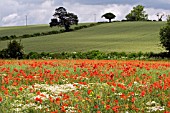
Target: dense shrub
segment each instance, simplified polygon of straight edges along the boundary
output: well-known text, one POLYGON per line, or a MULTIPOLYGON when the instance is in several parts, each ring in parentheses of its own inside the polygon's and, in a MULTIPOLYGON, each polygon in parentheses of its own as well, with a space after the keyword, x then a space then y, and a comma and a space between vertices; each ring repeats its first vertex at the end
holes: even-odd
POLYGON ((2 49, 4 50, 0 51, 0 58, 3 59, 9 58, 9 54, 6 52, 8 52, 7 49, 2 49))
POLYGON ((24 38, 28 38, 32 35, 26 34, 25 34, 20 37, 24 38))
POLYGON ((11 39, 7 36, 4 36, 0 38, 0 40, 6 40, 11 39))
POLYGON ((28 59, 41 59, 40 54, 36 52, 31 52, 29 53, 25 56, 27 60, 28 59))
POLYGON ((0 51, 0 58, 9 58, 22 59, 24 55, 23 48, 23 44, 22 46, 21 42, 22 41, 18 42, 15 40, 11 41, 10 41, 7 47, 7 49, 2 49, 4 50, 0 51))
POLYGON ((41 33, 34 33, 33 36, 36 37, 37 36, 41 36, 41 33))
MULTIPOLYGON (((94 51, 90 51, 86 53, 86 58, 89 59, 97 59, 97 57, 102 53, 97 50, 92 50, 94 51)), ((100 57, 101 57, 101 56, 100 55, 100 57)))
POLYGON ((161 29, 160 32, 160 40, 163 47, 169 52, 170 52, 170 25, 168 26, 167 26, 161 29))
POLYGON ((90 27, 92 27, 98 24, 91 23, 89 26, 90 27))
POLYGON ((49 33, 48 31, 49 35, 56 34, 59 32, 57 31, 49 31, 49 33))
POLYGON ((78 30, 82 28, 79 27, 74 27, 74 30, 78 30))
POLYGON ((166 26, 160 29, 160 40, 161 44, 169 53, 170 55, 170 16, 168 16, 167 21, 167 22, 166 26))
POLYGON ((12 35, 11 34, 10 39, 16 39, 18 37, 16 35, 12 35))
POLYGON ((23 54, 22 52, 22 57, 10 57, 10 54, 8 49, 2 49, 4 50, 0 51, 0 58, 16 58, 33 59, 99 59, 97 60, 103 59, 107 60, 112 59, 123 59, 127 60, 132 59, 144 60, 155 59, 170 59, 170 56, 168 52, 158 53, 149 52, 147 53, 137 52, 139 53, 133 53, 117 52, 113 52, 107 53, 96 50, 94 50, 86 52, 71 52, 53 53, 47 53, 43 52, 41 53, 35 52, 31 52, 27 54, 23 54))

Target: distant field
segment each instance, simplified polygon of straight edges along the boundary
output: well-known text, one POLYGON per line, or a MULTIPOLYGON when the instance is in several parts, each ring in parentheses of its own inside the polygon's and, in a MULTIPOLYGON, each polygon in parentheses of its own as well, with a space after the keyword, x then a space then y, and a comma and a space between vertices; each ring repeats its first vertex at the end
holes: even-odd
MULTIPOLYGON (((36 33, 47 32, 55 30, 65 29, 62 27, 49 27, 49 25, 45 24, 41 24, 43 25, 33 25, 23 26, 7 27, 0 27, 0 37, 3 36, 9 36, 13 35, 20 36, 26 34, 32 34, 36 33)), ((82 25, 87 25, 91 23, 82 23, 77 26, 82 25)), ((73 26, 70 27, 73 28, 77 25, 73 25, 73 26)))
MULTIPOLYGON (((112 23, 104 24, 93 27, 80 30, 72 32, 70 32, 54 35, 45 36, 22 39, 22 44, 23 42, 25 52, 29 52, 33 51, 38 52, 64 52, 62 51, 68 52, 81 51, 98 50, 106 52, 111 52, 115 51, 120 52, 124 51, 125 52, 140 52, 138 51, 147 52, 160 52, 164 50, 159 46, 160 41, 159 40, 159 31, 161 27, 165 25, 165 22, 115 22, 117 23, 112 23)), ((22 33, 22 30, 27 29, 24 27, 12 27, 9 29, 5 31, 10 33, 18 31, 22 33)), ((52 30, 47 26, 42 26, 35 26, 35 30, 36 32, 41 31, 52 30)), ((6 48, 7 44, 8 41, 1 41, 0 44, 0 49, 6 48)), ((31 32, 35 31, 31 27, 30 32, 31 32)), ((0 28, 0 32, 3 31, 4 28, 0 28)), ((57 26, 56 28, 52 28, 53 30, 55 29, 59 29, 57 26)))

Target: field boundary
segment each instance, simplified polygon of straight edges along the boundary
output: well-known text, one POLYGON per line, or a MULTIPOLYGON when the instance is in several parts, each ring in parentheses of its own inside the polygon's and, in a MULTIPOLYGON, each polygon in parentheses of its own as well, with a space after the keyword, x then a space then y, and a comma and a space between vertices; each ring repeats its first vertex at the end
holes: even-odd
POLYGON ((92 23, 88 25, 84 25, 73 27, 75 28, 68 30, 70 31, 63 30, 65 29, 60 29, 59 31, 55 30, 47 32, 43 32, 39 33, 41 32, 32 34, 26 34, 19 36, 14 35, 8 36, 4 36, 0 37, 0 40, 4 40, 2 41, 7 40, 17 39, 28 38, 42 36, 44 36, 58 34, 68 32, 75 31, 86 28, 92 27, 97 25, 104 24, 102 23, 92 23))

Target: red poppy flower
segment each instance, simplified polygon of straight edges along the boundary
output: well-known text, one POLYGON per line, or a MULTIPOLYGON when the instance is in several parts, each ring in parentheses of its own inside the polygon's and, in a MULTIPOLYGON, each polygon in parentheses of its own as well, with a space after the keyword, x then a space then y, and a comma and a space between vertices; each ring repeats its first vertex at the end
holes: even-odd
POLYGON ((36 96, 35 101, 41 102, 39 103, 42 103, 42 99, 37 97, 36 96))
POLYGON ((133 97, 131 100, 132 103, 134 103, 136 99, 133 97))
POLYGON ((116 89, 112 88, 112 92, 116 91, 114 90, 116 89))
POLYGON ((2 99, 4 98, 0 97, 0 103, 4 100, 2 99))
POLYGON ((106 110, 110 109, 110 105, 106 105, 106 110))
POLYGON ((94 108, 97 109, 98 107, 98 105, 95 105, 94 108))
POLYGON ((92 91, 93 90, 88 90, 87 92, 89 96, 90 94, 92 91))
POLYGON ((121 94, 120 97, 125 100, 127 99, 127 96, 125 94, 121 94))
POLYGON ((167 105, 170 109, 170 101, 168 101, 167 105))
POLYGON ((142 91, 141 94, 142 97, 145 96, 146 92, 144 91, 142 91))
POLYGON ((70 96, 66 94, 63 95, 63 100, 66 100, 70 98, 70 96))
POLYGON ((56 101, 60 101, 60 98, 56 98, 56 101))
POLYGON ((116 106, 112 107, 112 109, 114 112, 118 112, 118 109, 121 107, 119 106, 116 106))
POLYGON ((101 113, 101 111, 97 111, 97 113, 101 113))
POLYGON ((24 89, 21 87, 18 89, 21 91, 24 89))
POLYGON ((49 113, 58 113, 58 111, 56 110, 51 112, 49 113))
POLYGON ((65 107, 63 106, 61 106, 61 112, 66 112, 65 107))

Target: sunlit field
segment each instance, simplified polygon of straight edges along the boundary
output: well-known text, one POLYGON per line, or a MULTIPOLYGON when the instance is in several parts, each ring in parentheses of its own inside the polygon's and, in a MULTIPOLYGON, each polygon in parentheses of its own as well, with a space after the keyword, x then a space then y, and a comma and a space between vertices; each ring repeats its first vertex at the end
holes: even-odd
POLYGON ((141 61, 133 60, 129 61, 115 60, 0 60, 0 113, 69 113, 136 113, 142 113, 153 112, 170 113, 170 63, 163 61, 141 61))
MULTIPOLYGON (((152 52, 156 53, 163 52, 164 50, 160 45, 160 41, 159 36, 160 28, 165 25, 165 22, 114 22, 112 23, 108 23, 99 25, 92 27, 79 30, 65 33, 51 35, 34 37, 27 38, 21 39, 24 47, 24 51, 27 53, 32 52, 39 52, 37 53, 46 52, 50 52, 54 53, 59 52, 85 52, 93 50, 98 50, 104 52, 125 52, 127 53, 136 52, 136 53, 140 51, 145 53, 146 52, 152 52)), ((8 35, 20 34, 20 35, 37 33, 38 32, 46 32, 51 30, 57 30, 62 29, 57 27, 51 28, 48 27, 50 26, 42 26, 34 25, 36 26, 20 27, 14 27, 10 27, 10 29, 0 28, 0 31, 3 36, 8 35)), ((9 43, 9 39, 8 41, 0 41, 0 49, 2 49, 6 48, 8 43, 9 43)), ((79 25, 89 25, 89 23, 83 23, 79 25)), ((76 26, 72 26, 73 28, 76 26)), ((18 41, 20 40, 19 38, 18 41)))

